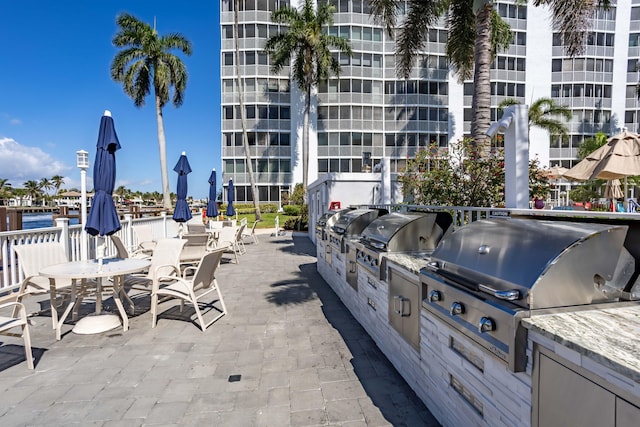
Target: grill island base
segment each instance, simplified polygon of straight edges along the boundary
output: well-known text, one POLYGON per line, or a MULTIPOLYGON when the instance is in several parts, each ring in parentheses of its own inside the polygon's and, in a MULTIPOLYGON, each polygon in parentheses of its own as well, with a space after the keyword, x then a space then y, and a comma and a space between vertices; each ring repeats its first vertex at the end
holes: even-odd
MULTIPOLYGON (((540 405, 548 405, 549 399, 541 401, 536 393, 545 388, 538 366, 541 354, 564 367, 571 367, 569 375, 577 375, 606 392, 607 423, 601 424, 595 416, 579 426, 603 425, 622 426, 629 418, 636 425, 640 415, 640 332, 640 306, 636 303, 604 310, 600 307, 590 310, 536 316, 522 321, 528 332, 525 351, 526 361, 521 372, 515 372, 503 361, 452 326, 422 306, 419 311, 419 345, 416 349, 389 321, 390 288, 388 282, 363 268, 358 268, 356 292, 346 281, 344 255, 332 258, 332 267, 319 257, 318 270, 347 307, 438 420, 444 426, 546 426, 551 421, 539 417, 540 405), (590 340, 601 345, 594 349, 579 340, 594 324, 599 336, 590 340), (557 329, 542 322, 547 318, 557 329), (623 347, 627 352, 615 351, 617 346, 623 347), (578 316, 578 320, 567 323, 573 316, 578 316), (602 312, 609 313, 603 321, 602 312)), ((386 268, 416 283, 421 283, 420 271, 430 260, 421 254, 387 254, 385 261, 386 268)), ((577 409, 566 407, 566 400, 556 399, 561 412, 572 413, 577 409)), ((429 293, 423 282, 419 289, 421 298, 426 299, 429 293)), ((561 419, 556 419, 558 425, 569 425, 561 419)))

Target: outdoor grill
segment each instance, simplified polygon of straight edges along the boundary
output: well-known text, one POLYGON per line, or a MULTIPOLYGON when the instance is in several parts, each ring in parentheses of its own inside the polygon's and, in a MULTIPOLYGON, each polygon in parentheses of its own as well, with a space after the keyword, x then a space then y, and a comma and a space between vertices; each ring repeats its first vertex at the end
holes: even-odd
POLYGON ((359 235, 370 222, 382 215, 385 215, 388 211, 381 209, 355 209, 344 212, 342 212, 330 229, 328 235, 330 246, 337 251, 343 253, 345 252, 345 239, 354 239, 359 237, 359 235))
POLYGON ((338 214, 343 211, 347 211, 350 209, 339 210, 341 211, 331 210, 327 212, 320 216, 316 223, 315 228, 315 232, 318 239, 325 241, 327 240, 327 227, 331 227, 335 222, 339 216, 338 214), (330 219, 335 216, 333 220, 330 219))
POLYGON ((544 313, 592 308, 598 303, 607 304, 632 299, 626 290, 633 277, 635 260, 623 246, 628 226, 525 219, 488 219, 471 223, 449 234, 439 242, 427 266, 420 271, 423 290, 423 307, 446 323, 507 364, 510 369, 517 372, 526 369, 526 331, 519 321, 523 318, 544 313))
POLYGON ((385 279, 384 255, 389 253, 404 252, 420 253, 423 257, 431 254, 440 240, 449 229, 453 221, 450 214, 443 212, 436 213, 418 212, 399 213, 395 212, 378 218, 370 223, 363 231, 360 238, 360 244, 356 246, 356 263, 370 272, 379 279, 385 279))

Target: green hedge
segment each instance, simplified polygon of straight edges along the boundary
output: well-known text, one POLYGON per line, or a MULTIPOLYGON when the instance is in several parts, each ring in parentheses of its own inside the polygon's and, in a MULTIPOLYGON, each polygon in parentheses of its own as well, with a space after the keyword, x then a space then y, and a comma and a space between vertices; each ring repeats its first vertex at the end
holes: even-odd
MULTIPOLYGON (((255 213, 254 204, 234 204, 234 208, 238 215, 246 215, 255 213)), ((261 204, 260 209, 261 213, 276 213, 278 209, 278 206, 274 204, 261 204)), ((219 210, 222 213, 226 212, 227 204, 222 204, 219 210)))

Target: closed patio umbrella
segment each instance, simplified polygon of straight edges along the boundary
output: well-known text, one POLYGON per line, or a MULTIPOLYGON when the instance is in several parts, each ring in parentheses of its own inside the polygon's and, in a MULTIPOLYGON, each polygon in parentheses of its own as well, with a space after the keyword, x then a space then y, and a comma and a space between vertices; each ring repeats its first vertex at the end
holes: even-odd
POLYGON ((235 215, 236 214, 235 210, 233 206, 234 197, 234 193, 233 180, 231 179, 229 180, 227 196, 228 203, 226 211, 226 215, 230 217, 235 215))
POLYGON ((218 216, 219 214, 216 201, 217 181, 217 175, 215 169, 213 169, 210 176, 208 181, 210 185, 209 192, 209 198, 206 210, 207 217, 214 218, 218 216))
POLYGON ((121 226, 118 215, 112 196, 115 184, 116 170, 115 152, 121 148, 115 129, 111 114, 107 109, 101 119, 97 145, 97 150, 93 172, 94 195, 85 229, 91 236, 108 236, 120 230, 121 226))
POLYGON ((178 173, 177 188, 177 200, 173 215, 174 222, 184 223, 192 218, 191 212, 186 200, 188 188, 187 175, 192 171, 185 153, 183 151, 178 161, 173 170, 178 173))
MULTIPOLYGON (((93 172, 94 196, 85 227, 86 232, 93 236, 99 236, 96 250, 100 271, 102 268, 106 245, 104 237, 113 234, 122 228, 112 196, 115 184, 116 170, 115 152, 121 148, 110 112, 107 109, 101 119, 97 145, 97 150, 93 172)), ((96 295, 96 315, 83 318, 76 325, 73 330, 77 334, 97 333, 107 331, 121 325, 119 316, 109 313, 102 313, 101 278, 96 295)))

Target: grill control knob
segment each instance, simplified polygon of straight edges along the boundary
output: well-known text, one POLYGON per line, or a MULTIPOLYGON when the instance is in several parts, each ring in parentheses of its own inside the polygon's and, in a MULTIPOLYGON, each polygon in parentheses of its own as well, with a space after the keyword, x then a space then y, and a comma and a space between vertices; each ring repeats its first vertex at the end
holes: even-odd
POLYGON ((450 308, 450 312, 451 316, 459 315, 464 313, 464 306, 462 303, 458 302, 453 302, 450 308))
POLYGON ((491 318, 487 317, 482 317, 480 320, 478 329, 479 333, 481 333, 490 332, 495 330, 495 324, 493 320, 491 318))
POLYGON ((437 302, 442 300, 442 295, 440 291, 436 290, 433 290, 429 292, 428 298, 430 302, 437 302))

